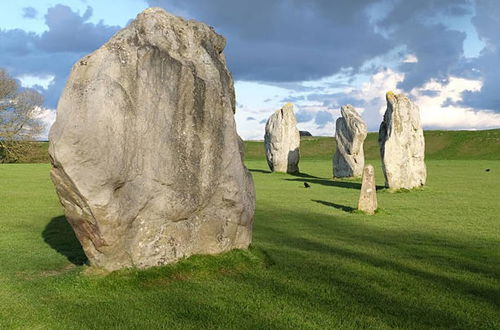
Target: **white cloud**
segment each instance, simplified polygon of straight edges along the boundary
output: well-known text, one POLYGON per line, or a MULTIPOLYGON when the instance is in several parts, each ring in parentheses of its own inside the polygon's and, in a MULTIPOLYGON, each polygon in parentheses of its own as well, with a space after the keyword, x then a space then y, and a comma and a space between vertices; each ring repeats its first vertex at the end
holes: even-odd
MULTIPOLYGON (((235 82, 237 100, 239 105, 235 117, 239 134, 243 139, 252 140, 263 140, 265 124, 260 122, 267 119, 273 112, 281 107, 283 98, 305 96, 317 93, 339 93, 359 100, 367 104, 363 107, 356 107, 367 122, 370 130, 377 130, 385 110, 385 93, 390 90, 397 92, 397 84, 404 79, 404 74, 388 69, 384 69, 358 83, 353 83, 353 87, 328 87, 331 85, 336 86, 335 82, 341 81, 342 85, 347 85, 344 77, 338 76, 312 82, 303 82, 317 88, 304 92, 293 92, 284 88, 256 83, 242 82, 235 82), (248 117, 253 117, 258 120, 247 120, 248 117)), ((297 123, 299 130, 306 130, 317 136, 333 136, 335 131, 335 121, 340 115, 340 110, 325 104, 321 101, 302 100, 294 103, 296 112, 304 111, 312 115, 311 121, 297 123), (331 113, 333 121, 320 125, 316 121, 317 112, 326 112, 331 113)))
POLYGON ((402 61, 404 63, 418 63, 418 59, 415 54, 410 54, 406 56, 402 61))
POLYGON ((413 89, 410 93, 419 107, 423 126, 429 128, 458 129, 480 129, 500 127, 500 114, 491 111, 469 108, 456 105, 456 103, 462 100, 461 93, 465 91, 479 91, 482 86, 482 81, 454 77, 450 77, 447 82, 441 82, 433 80, 418 88, 413 89))
POLYGON ((55 77, 54 75, 38 76, 25 74, 17 77, 16 78, 20 80, 22 86, 28 88, 32 88, 36 86, 40 86, 44 89, 47 90, 49 87, 54 81, 55 77))
POLYGON ((56 109, 40 108, 38 110, 37 118, 40 119, 45 126, 45 131, 41 134, 40 139, 44 140, 48 139, 48 135, 50 128, 55 121, 56 119, 56 109))
POLYGON ((404 80, 404 74, 396 72, 390 69, 385 69, 374 74, 369 80, 361 85, 360 89, 351 91, 356 97, 365 102, 365 107, 361 108, 357 108, 366 122, 370 131, 377 131, 386 109, 386 102, 385 95, 388 91, 392 91, 396 93, 400 92, 397 88, 398 83, 404 80))
MULTIPOLYGON (((344 95, 355 100, 359 100, 359 106, 353 104, 360 113, 366 122, 370 131, 377 131, 382 120, 386 107, 385 95, 387 91, 401 92, 396 86, 405 79, 405 74, 389 69, 384 69, 367 78, 362 82, 353 83, 352 87, 348 87, 331 89, 319 87, 312 91, 294 93, 289 90, 256 83, 246 87, 241 93, 237 93, 238 102, 243 101, 244 105, 236 110, 236 118, 239 134, 245 139, 263 140, 265 124, 260 122, 267 119, 273 112, 282 106, 281 100, 286 97, 306 96, 317 93, 328 93, 344 95), (250 93, 248 87, 258 92, 250 93), (246 120, 250 116, 257 120, 246 120)), ((423 125, 427 129, 483 129, 500 127, 500 114, 486 110, 469 108, 458 105, 462 98, 461 94, 465 91, 479 91, 482 86, 481 81, 452 77, 445 81, 432 80, 420 87, 414 89, 409 93, 411 97, 419 107, 423 125)), ((333 108, 322 101, 301 100, 295 103, 296 111, 304 111, 312 115, 312 119, 298 124, 299 130, 306 130, 317 136, 333 136, 335 131, 335 121, 340 115, 339 109, 333 108), (321 126, 315 120, 316 114, 321 111, 332 113, 333 121, 321 126)), ((237 83, 239 87, 243 87, 242 83, 237 83)))
POLYGON ((398 92, 397 86, 399 82, 404 81, 404 74, 396 72, 390 69, 386 69, 376 73, 371 77, 369 81, 362 83, 361 88, 354 92, 358 98, 369 102, 375 99, 383 99, 385 103, 385 95, 387 91, 398 92))
POLYGON ((302 131, 307 131, 311 133, 312 135, 317 136, 334 136, 335 128, 335 119, 333 122, 329 122, 322 126, 318 126, 313 119, 313 120, 306 122, 298 123, 297 128, 302 131))

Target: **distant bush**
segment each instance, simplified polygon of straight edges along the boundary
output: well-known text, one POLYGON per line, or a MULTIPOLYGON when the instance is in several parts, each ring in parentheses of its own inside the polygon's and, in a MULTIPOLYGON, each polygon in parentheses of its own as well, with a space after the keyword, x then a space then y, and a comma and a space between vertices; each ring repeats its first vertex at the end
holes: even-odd
POLYGON ((22 161, 22 158, 33 153, 31 149, 34 145, 28 141, 36 140, 45 128, 45 124, 39 118, 40 111, 43 104, 43 96, 35 90, 31 89, 22 88, 16 80, 8 74, 5 70, 0 68, 0 163, 22 161))

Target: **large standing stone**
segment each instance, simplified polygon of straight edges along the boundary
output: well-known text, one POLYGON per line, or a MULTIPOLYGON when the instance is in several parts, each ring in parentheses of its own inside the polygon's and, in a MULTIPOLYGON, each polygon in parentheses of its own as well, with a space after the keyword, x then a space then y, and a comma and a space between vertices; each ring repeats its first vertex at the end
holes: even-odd
POLYGON ((338 118, 336 122, 336 131, 335 135, 337 147, 333 159, 333 173, 334 177, 359 177, 362 175, 364 166, 364 155, 363 144, 367 134, 367 126, 361 117, 352 105, 341 106, 341 113, 342 117, 338 118))
POLYGON ((300 157, 299 149, 300 145, 300 136, 294 111, 293 103, 288 103, 282 108, 271 115, 266 124, 265 131, 265 144, 266 156, 269 167, 273 172, 279 172, 296 173, 300 171, 298 165, 300 157))
POLYGON ((377 200, 375 178, 375 174, 374 169, 372 165, 368 164, 363 171, 362 183, 360 195, 358 205, 358 210, 362 211, 368 214, 374 214, 378 207, 377 200))
POLYGON ((393 189, 399 189, 403 188, 408 189, 423 186, 426 180, 426 168, 424 160, 425 146, 424 137, 419 114, 419 108, 413 103, 403 94, 396 95, 391 92, 386 93, 387 105, 387 109, 380 127, 379 134, 379 142, 386 187, 393 189))
POLYGON ((243 164, 243 149, 236 131, 234 117, 235 101, 232 77, 227 69, 224 55, 225 39, 205 24, 176 17, 157 7, 145 11, 98 50, 76 62, 58 105, 56 122, 51 129, 49 150, 53 166, 51 175, 68 221, 72 226, 91 264, 111 270, 127 267, 146 267, 165 264, 193 254, 215 254, 235 248, 246 248, 250 244, 255 203, 255 193, 251 176, 243 164))

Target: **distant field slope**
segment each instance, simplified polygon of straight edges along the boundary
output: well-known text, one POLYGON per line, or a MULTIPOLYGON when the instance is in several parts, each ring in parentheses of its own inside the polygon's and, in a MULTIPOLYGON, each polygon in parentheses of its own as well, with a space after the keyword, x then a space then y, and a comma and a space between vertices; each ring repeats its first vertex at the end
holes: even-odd
MULTIPOLYGON (((426 146, 426 159, 448 159, 459 160, 478 159, 485 160, 500 159, 500 129, 493 130, 471 131, 424 131, 426 146)), ((302 158, 315 158, 322 159, 331 158, 335 148, 335 139, 332 137, 302 137, 300 152, 302 158)), ((374 160, 379 158, 378 133, 368 133, 364 147, 366 159, 374 160)), ((265 157, 263 142, 253 141, 245 141, 246 159, 256 159, 265 157)))
MULTIPOLYGON (((426 158, 430 159, 471 160, 469 159, 488 160, 500 160, 500 129, 493 130, 471 131, 425 131, 426 147, 426 158)), ((330 159, 335 149, 335 139, 332 137, 301 137, 301 145, 300 152, 302 158, 319 159, 330 159)), ((36 143, 32 153, 19 160, 19 163, 46 163, 50 162, 48 155, 48 142, 41 142, 36 143)), ((369 133, 364 146, 366 159, 374 160, 379 158, 378 133, 369 133)), ((246 159, 260 159, 265 157, 263 142, 259 141, 245 141, 246 159)))

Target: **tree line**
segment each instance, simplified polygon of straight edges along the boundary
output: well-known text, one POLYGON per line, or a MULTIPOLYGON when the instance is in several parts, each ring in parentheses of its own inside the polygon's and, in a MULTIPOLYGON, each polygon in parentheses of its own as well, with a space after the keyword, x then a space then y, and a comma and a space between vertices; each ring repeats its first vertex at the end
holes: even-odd
POLYGON ((9 75, 6 70, 0 68, 0 163, 9 163, 16 162, 25 155, 30 152, 33 147, 33 141, 40 137, 45 128, 43 121, 39 117, 43 105, 44 99, 40 93, 33 89, 23 88, 18 81, 9 75))

